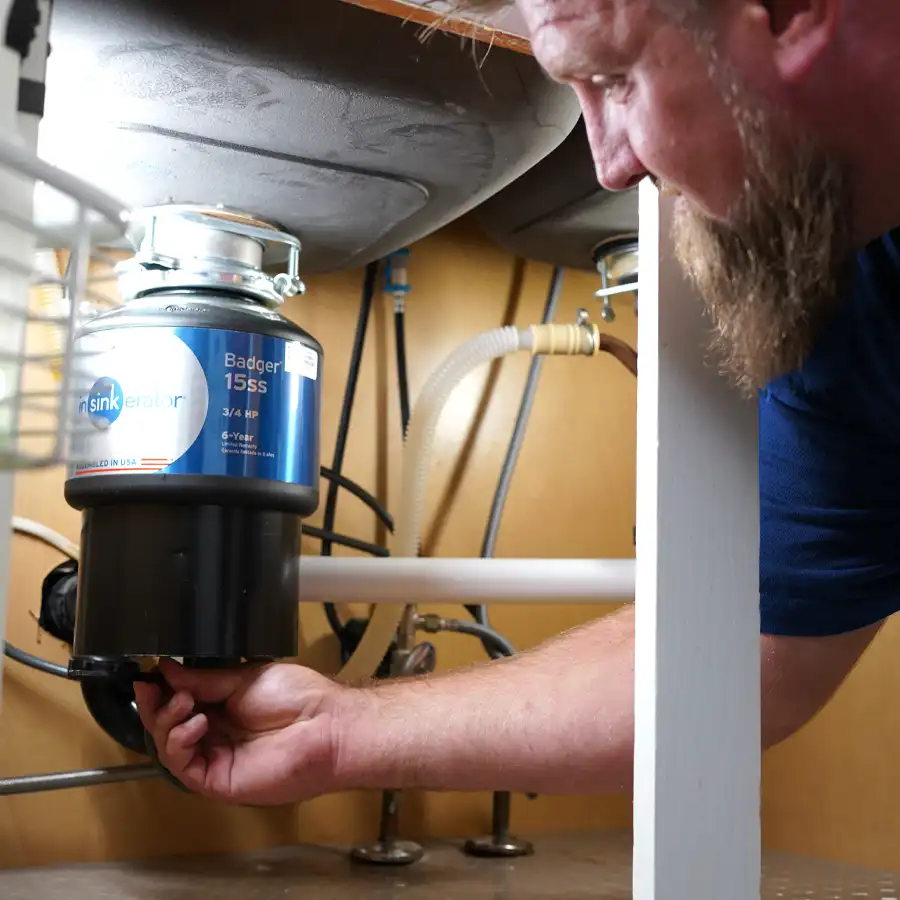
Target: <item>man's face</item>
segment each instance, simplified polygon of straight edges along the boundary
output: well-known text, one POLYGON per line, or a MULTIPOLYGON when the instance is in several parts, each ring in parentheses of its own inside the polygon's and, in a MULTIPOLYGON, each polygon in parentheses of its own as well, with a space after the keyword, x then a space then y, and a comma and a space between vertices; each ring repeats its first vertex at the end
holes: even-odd
POLYGON ((677 195, 674 230, 679 260, 700 291, 711 316, 723 367, 745 388, 757 387, 801 364, 836 297, 838 277, 849 249, 850 214, 846 174, 842 165, 808 136, 809 129, 786 112, 789 96, 770 50, 777 45, 752 3, 729 0, 703 4, 714 9, 678 23, 645 0, 519 0, 537 59, 552 76, 573 86, 581 101, 599 182, 612 191, 627 189, 649 175, 667 192, 677 195))

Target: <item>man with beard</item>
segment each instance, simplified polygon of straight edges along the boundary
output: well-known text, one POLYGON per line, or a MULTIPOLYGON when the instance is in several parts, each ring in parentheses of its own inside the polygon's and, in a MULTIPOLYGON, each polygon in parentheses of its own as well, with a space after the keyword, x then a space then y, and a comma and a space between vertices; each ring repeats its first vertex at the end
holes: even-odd
MULTIPOLYGON (((520 0, 536 57, 551 76, 574 87, 583 109, 600 183, 610 189, 628 189, 648 175, 677 198, 675 224, 678 253, 707 305, 723 367, 742 388, 760 393, 762 733, 767 747, 792 734, 825 704, 900 601, 900 480, 894 476, 900 447, 900 140, 900 4, 891 0, 520 0)), ((193 791, 241 803, 282 803, 349 788, 501 789, 547 793, 628 791, 632 781, 634 618, 630 607, 515 658, 435 677, 349 689, 302 667, 278 664, 232 672, 196 673, 164 661, 161 668, 175 694, 167 702, 154 686, 137 685, 140 712, 166 766, 193 791)))

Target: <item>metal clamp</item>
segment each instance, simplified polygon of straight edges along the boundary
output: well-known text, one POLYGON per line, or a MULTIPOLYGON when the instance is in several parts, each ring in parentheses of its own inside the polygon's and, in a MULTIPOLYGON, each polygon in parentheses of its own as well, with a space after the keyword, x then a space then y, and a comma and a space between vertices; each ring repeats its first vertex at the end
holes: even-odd
POLYGON ((639 284, 637 280, 622 284, 610 285, 610 273, 611 263, 638 252, 638 235, 633 233, 616 236, 602 242, 594 248, 593 259, 601 279, 601 288, 594 293, 594 297, 603 301, 601 317, 605 322, 615 322, 616 314, 611 302, 612 296, 639 291, 639 284))
POLYGON ((584 330, 589 339, 591 346, 591 354, 596 356, 599 352, 600 344, 599 327, 591 321, 589 311, 583 307, 578 309, 576 321, 576 325, 584 330))
POLYGON ((134 257, 118 266, 123 294, 130 299, 163 289, 206 287, 245 293, 269 306, 278 306, 287 298, 303 293, 306 287, 299 276, 301 244, 298 238, 248 214, 224 208, 174 204, 145 209, 133 215, 129 237, 138 250, 134 257), (286 271, 268 275, 263 268, 286 262, 286 271))

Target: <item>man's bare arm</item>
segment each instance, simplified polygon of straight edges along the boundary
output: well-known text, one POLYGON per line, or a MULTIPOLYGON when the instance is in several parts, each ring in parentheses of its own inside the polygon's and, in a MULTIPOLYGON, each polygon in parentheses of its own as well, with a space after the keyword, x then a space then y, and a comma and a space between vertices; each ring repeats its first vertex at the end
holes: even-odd
MULTIPOLYGON (((558 794, 627 792, 631 787, 633 762, 634 612, 630 606, 601 620, 568 633, 514 659, 439 676, 391 683, 348 693, 338 721, 337 783, 344 787, 417 787, 435 790, 500 789, 558 794)), ((763 744, 768 747, 792 734, 824 706, 879 630, 878 625, 849 634, 824 638, 761 637, 763 744)))

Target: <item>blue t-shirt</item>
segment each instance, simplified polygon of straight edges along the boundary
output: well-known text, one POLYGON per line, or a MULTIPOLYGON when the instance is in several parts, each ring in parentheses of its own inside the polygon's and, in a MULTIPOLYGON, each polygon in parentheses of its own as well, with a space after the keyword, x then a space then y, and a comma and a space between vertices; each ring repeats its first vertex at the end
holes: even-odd
POLYGON ((761 522, 760 577, 761 626, 763 633, 808 636, 844 633, 879 621, 900 609, 900 232, 899 228, 855 254, 852 289, 817 340, 814 351, 801 370, 778 379, 759 394, 759 479, 761 522))

